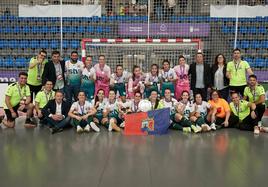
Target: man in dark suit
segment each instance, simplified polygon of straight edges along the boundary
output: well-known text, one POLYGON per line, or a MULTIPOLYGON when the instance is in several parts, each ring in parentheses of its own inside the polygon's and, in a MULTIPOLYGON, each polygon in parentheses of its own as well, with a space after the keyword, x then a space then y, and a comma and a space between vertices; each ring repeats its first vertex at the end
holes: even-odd
POLYGON ((42 113, 48 126, 51 127, 52 131, 52 134, 62 131, 64 127, 66 127, 69 123, 70 119, 68 116, 69 108, 70 108, 68 104, 64 101, 63 100, 63 93, 60 91, 56 91, 55 95, 55 99, 49 101, 46 105, 42 110, 42 113))
POLYGON ((64 61, 61 61, 60 58, 60 52, 58 51, 53 51, 51 57, 51 61, 45 64, 44 70, 42 76, 42 85, 45 85, 46 81, 52 81, 52 82, 54 86, 54 90, 59 90, 63 91, 65 83, 65 75, 64 77, 65 69, 65 65, 64 61))
POLYGON ((196 55, 196 63, 191 64, 190 67, 189 71, 189 75, 191 75, 191 89, 195 95, 198 93, 200 93, 203 99, 203 100, 207 100, 207 91, 211 89, 211 70, 209 65, 208 64, 204 64, 204 57, 203 53, 199 52, 196 55))

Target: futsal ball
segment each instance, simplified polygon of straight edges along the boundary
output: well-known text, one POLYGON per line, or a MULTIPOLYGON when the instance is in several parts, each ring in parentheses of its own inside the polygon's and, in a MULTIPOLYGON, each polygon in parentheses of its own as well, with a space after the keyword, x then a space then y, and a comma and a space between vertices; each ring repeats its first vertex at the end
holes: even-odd
POLYGON ((140 101, 138 106, 141 111, 144 112, 149 112, 147 111, 151 110, 151 106, 152 106, 150 101, 146 100, 141 100, 143 101, 140 101))

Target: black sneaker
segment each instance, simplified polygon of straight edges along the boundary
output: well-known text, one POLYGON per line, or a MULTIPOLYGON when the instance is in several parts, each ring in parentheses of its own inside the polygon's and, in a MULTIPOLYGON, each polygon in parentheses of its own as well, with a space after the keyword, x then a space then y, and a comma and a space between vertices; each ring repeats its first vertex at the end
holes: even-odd
POLYGON ((25 124, 36 125, 36 123, 32 121, 32 120, 28 118, 27 120, 26 118, 25 124))
POLYGON ((26 119, 24 127, 27 128, 34 128, 38 125, 34 122, 30 120, 32 119, 27 118, 29 119, 26 119))
POLYGON ((54 127, 52 128, 51 129, 51 134, 53 134, 58 133, 63 131, 63 128, 54 127))
POLYGON ((1 125, 3 118, 4 120, 4 116, 0 116, 0 123, 1 125))

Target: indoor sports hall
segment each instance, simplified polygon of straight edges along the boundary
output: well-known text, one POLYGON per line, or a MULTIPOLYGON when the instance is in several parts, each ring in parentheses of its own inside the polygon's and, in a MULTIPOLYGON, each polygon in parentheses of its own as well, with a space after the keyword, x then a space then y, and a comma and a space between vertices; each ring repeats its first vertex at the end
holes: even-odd
POLYGON ((268 0, 59 0, 0 0, 0 187, 78 187, 82 186, 97 187, 171 187, 175 186, 204 187, 236 187, 267 186, 268 146, 268 0), (224 100, 224 106, 217 106, 218 99, 224 100), (86 80, 89 86, 83 86, 86 80), (154 67, 157 68, 154 78, 154 67))

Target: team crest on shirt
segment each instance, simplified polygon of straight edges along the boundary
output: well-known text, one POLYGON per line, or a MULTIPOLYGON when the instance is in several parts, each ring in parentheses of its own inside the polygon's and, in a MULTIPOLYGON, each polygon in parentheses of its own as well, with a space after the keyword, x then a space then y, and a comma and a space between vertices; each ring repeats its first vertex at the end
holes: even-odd
POLYGON ((142 120, 142 124, 141 129, 144 133, 145 130, 147 132, 154 131, 154 119, 152 118, 147 118, 144 120, 142 120))

